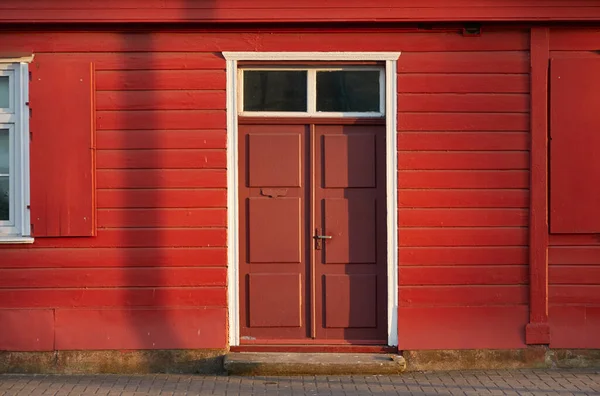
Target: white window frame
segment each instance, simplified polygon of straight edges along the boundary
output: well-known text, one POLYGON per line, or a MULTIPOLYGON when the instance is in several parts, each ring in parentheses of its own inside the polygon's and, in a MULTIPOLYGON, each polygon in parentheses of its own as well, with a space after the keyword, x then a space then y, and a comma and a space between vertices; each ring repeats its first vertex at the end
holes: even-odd
POLYGON ((9 201, 10 215, 8 221, 0 221, 0 244, 11 243, 32 243, 30 215, 30 192, 29 151, 30 147, 29 128, 29 97, 28 93, 29 77, 28 64, 34 57, 13 59, 0 59, 0 76, 9 75, 9 108, 0 109, 0 129, 9 129, 9 185, 10 190, 9 201))
POLYGON ((321 117, 336 118, 381 118, 385 116, 386 105, 385 100, 386 75, 384 66, 379 67, 375 66, 346 66, 336 67, 318 66, 312 67, 308 66, 258 67, 246 67, 242 66, 238 70, 239 89, 237 103, 239 109, 239 116, 246 117, 300 117, 317 118, 321 117), (244 71, 307 71, 307 112, 287 111, 244 111, 244 71), (317 79, 316 77, 318 72, 330 72, 333 71, 375 71, 379 72, 379 111, 375 112, 323 112, 317 111, 317 79))

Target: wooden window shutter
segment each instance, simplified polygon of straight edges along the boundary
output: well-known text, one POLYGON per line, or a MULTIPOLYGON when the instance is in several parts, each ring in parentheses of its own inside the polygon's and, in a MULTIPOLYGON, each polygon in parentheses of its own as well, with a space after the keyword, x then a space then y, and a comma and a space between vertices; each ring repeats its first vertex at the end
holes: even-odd
POLYGON ((600 59, 588 58, 570 59, 552 59, 551 64, 550 99, 551 103, 550 130, 550 230, 553 233, 600 233, 600 184, 598 180, 600 176, 600 59))
POLYGON ((31 170, 31 213, 32 233, 34 237, 82 237, 95 235, 95 181, 94 92, 93 65, 89 62, 73 60, 62 54, 37 54, 30 66, 30 92, 31 170))

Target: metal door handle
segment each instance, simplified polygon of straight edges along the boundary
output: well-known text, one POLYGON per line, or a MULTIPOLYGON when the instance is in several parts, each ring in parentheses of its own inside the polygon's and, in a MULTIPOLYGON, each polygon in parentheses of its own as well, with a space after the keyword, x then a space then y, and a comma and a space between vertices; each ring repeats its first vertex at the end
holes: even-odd
POLYGON ((326 235, 315 235, 314 238, 319 239, 332 239, 332 236, 326 235))

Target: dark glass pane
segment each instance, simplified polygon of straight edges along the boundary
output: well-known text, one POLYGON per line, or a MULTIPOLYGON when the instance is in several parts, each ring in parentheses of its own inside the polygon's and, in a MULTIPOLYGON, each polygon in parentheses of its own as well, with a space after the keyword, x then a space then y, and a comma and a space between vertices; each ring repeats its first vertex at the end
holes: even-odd
POLYGON ((380 112, 380 85, 379 81, 380 75, 380 71, 321 71, 317 73, 317 111, 322 112, 380 112))
POLYGON ((9 220, 9 173, 10 169, 9 164, 9 129, 0 129, 0 221, 9 220))
POLYGON ((286 111, 303 112, 307 111, 307 71, 244 71, 244 111, 286 111))

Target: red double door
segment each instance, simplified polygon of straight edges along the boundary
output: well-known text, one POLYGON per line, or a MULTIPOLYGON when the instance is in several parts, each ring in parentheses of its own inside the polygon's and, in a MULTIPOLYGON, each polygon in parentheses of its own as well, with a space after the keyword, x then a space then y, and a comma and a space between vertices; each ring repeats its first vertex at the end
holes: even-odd
POLYGON ((379 125, 285 124, 249 124, 239 126, 240 288, 241 344, 341 344, 387 344, 387 329, 385 141, 385 128, 379 125))

